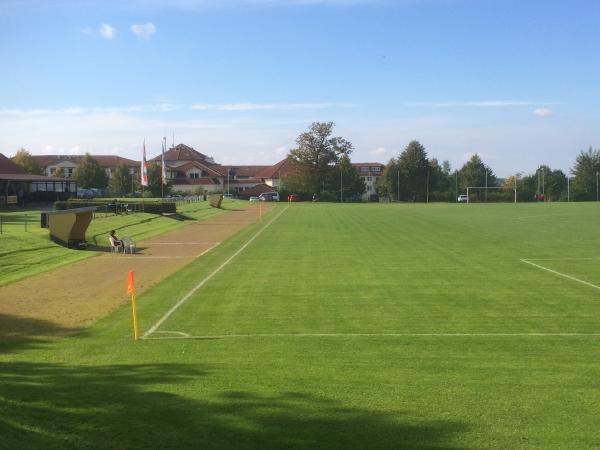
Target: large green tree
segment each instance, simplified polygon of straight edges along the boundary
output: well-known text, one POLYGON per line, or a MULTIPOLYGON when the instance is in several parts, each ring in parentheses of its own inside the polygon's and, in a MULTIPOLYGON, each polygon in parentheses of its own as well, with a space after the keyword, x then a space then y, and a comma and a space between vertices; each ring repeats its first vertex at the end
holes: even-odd
POLYGON ((574 177, 572 185, 573 199, 578 200, 587 201, 592 200, 596 200, 598 175, 600 172, 600 150, 594 150, 590 147, 587 152, 581 151, 576 158, 575 165, 572 170, 574 177))
MULTIPOLYGON (((496 186, 496 177, 492 169, 484 163, 478 154, 474 154, 462 167, 459 172, 459 180, 460 188, 465 192, 467 187, 483 187, 485 186, 492 187, 496 186)), ((488 195, 480 190, 474 194, 481 199, 485 198, 488 195)))
POLYGON ((131 192, 132 188, 132 176, 128 168, 125 165, 121 164, 117 166, 110 179, 109 185, 112 194, 116 196, 122 196, 127 193, 131 192))
POLYGON ((78 183, 79 187, 87 189, 90 188, 106 188, 108 184, 108 177, 105 171, 93 157, 88 152, 84 157, 75 170, 75 177, 78 183))
POLYGON ((335 171, 335 166, 340 163, 342 157, 349 156, 353 148, 351 142, 341 137, 332 136, 334 124, 333 122, 313 122, 307 131, 299 135, 296 141, 297 147, 290 151, 289 157, 295 162, 308 167, 311 170, 306 173, 307 178, 305 182, 313 192, 321 192, 331 190, 333 186, 326 186, 325 184, 331 177, 331 172, 335 171))
POLYGON ((35 161, 30 152, 21 147, 11 159, 13 162, 25 170, 27 173, 37 175, 42 175, 43 171, 39 164, 35 161))
POLYGON ((397 168, 400 172, 400 200, 411 201, 421 201, 425 200, 427 191, 428 174, 430 170, 430 166, 425 147, 415 140, 410 142, 400 155, 397 162, 397 168))

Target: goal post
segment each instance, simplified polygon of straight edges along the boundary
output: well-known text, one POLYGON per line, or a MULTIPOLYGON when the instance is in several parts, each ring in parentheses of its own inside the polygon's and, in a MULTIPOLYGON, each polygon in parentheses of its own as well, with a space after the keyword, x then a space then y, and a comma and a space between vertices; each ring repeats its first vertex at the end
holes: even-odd
POLYGON ((466 188, 467 199, 467 203, 472 203, 471 196, 474 193, 484 192, 485 196, 483 202, 489 202, 490 197, 494 202, 504 202, 517 203, 517 190, 516 186, 512 187, 500 186, 470 186, 466 188), (488 192, 494 193, 496 195, 489 196, 488 192))

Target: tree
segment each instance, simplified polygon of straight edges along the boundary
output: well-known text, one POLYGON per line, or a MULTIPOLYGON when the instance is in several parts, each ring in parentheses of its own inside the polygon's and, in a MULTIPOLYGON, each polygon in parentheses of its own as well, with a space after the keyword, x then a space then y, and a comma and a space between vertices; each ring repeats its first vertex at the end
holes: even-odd
POLYGON ((105 171, 93 157, 88 152, 84 157, 75 170, 75 177, 77 180, 79 187, 86 189, 91 188, 103 188, 107 187, 108 181, 108 177, 105 171))
POLYGON ((162 181, 162 170, 161 166, 155 162, 150 162, 147 167, 148 177, 148 185, 145 189, 151 192, 153 197, 161 197, 162 194, 168 195, 171 191, 171 188, 168 184, 163 186, 162 181))
POLYGON ((581 151, 577 157, 574 168, 572 170, 574 177, 572 185, 573 197, 576 200, 596 200, 597 175, 600 171, 600 150, 594 150, 590 147, 587 152, 581 151))
POLYGON ((37 175, 42 175, 43 171, 42 169, 32 156, 26 149, 20 148, 16 153, 11 159, 13 162, 25 170, 26 173, 37 175))
POLYGON ((384 197, 397 198, 397 186, 398 188, 397 178, 398 168, 396 159, 392 158, 388 162, 385 166, 382 173, 379 178, 377 185, 377 191, 380 196, 384 197))
POLYGON ((352 165, 349 157, 345 155, 340 158, 340 163, 336 166, 336 170, 330 172, 327 178, 329 178, 325 184, 330 192, 337 192, 339 198, 340 188, 343 188, 343 200, 347 201, 351 199, 356 199, 366 191, 366 186, 364 181, 360 176, 356 168, 352 165))
POLYGON ((293 161, 307 166, 311 170, 306 174, 309 178, 305 181, 313 192, 322 192, 325 188, 325 183, 329 175, 335 167, 340 161, 343 156, 349 156, 353 148, 351 143, 347 140, 341 137, 332 137, 334 122, 313 122, 308 131, 300 134, 296 140, 297 148, 291 150, 289 156, 293 161))
MULTIPOLYGON (((475 153, 463 166, 459 172, 460 187, 464 190, 468 187, 481 187, 485 186, 492 187, 496 186, 496 178, 493 171, 489 166, 485 165, 481 158, 475 153)), ((481 191, 476 194, 481 196, 481 191)))
POLYGON ((414 140, 409 143, 405 149, 400 155, 397 162, 397 166, 400 173, 400 199, 411 201, 419 201, 425 199, 427 190, 428 173, 430 169, 430 166, 425 149, 418 141, 414 140))
POLYGON ((132 183, 132 176, 128 168, 125 165, 121 164, 117 166, 110 179, 109 185, 112 194, 118 196, 122 196, 127 193, 131 191, 132 183))

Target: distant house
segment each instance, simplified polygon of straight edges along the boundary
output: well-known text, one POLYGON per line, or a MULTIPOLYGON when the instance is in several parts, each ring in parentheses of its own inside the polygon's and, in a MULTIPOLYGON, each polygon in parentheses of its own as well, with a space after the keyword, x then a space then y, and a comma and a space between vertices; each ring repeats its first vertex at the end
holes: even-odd
MULTIPOLYGON (((203 154, 184 144, 179 144, 169 149, 165 154, 165 162, 167 178, 174 191, 199 194, 219 191, 223 191, 224 182, 228 172, 222 166, 215 163, 213 158, 203 154)), ((151 160, 157 164, 161 164, 162 155, 159 155, 151 160)))
MULTIPOLYGON (((65 178, 73 178, 77 167, 84 157, 83 155, 32 155, 33 158, 44 171, 47 176, 53 176, 58 170, 62 169, 65 178)), ((89 155, 98 162, 99 166, 103 168, 109 177, 114 173, 115 169, 120 165, 127 167, 132 175, 139 174, 140 168, 140 162, 114 155, 89 155)))
MULTIPOLYGON (((198 193, 223 192, 237 195, 264 182, 257 174, 270 166, 221 165, 216 163, 214 159, 184 144, 180 143, 166 152, 164 157, 168 181, 174 191, 189 193, 198 193)), ((162 155, 158 155, 151 160, 159 165, 162 159, 162 155)))
POLYGON ((362 197, 363 200, 368 200, 370 196, 377 193, 377 185, 379 177, 382 175, 385 166, 380 163, 372 162, 374 163, 351 163, 356 168, 358 175, 362 178, 365 183, 366 190, 362 197))
POLYGON ((21 203, 25 201, 50 200, 59 200, 69 197, 77 192, 77 182, 63 178, 57 178, 48 176, 27 174, 24 170, 2 154, 0 154, 0 206, 21 203))

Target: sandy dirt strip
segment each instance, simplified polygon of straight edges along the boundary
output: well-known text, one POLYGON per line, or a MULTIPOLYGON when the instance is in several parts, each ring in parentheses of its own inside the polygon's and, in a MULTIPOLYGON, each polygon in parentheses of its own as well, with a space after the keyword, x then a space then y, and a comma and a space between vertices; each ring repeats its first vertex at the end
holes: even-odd
POLYGON ((194 222, 182 228, 149 240, 137 243, 138 251, 136 255, 107 253, 19 281, 0 288, 0 336, 7 337, 57 335, 68 334, 87 326, 129 300, 125 292, 126 277, 129 270, 134 270, 136 278, 136 291, 140 294, 196 258, 200 257, 242 229, 258 220, 258 215, 255 206, 244 210, 227 212, 204 221, 194 222))

